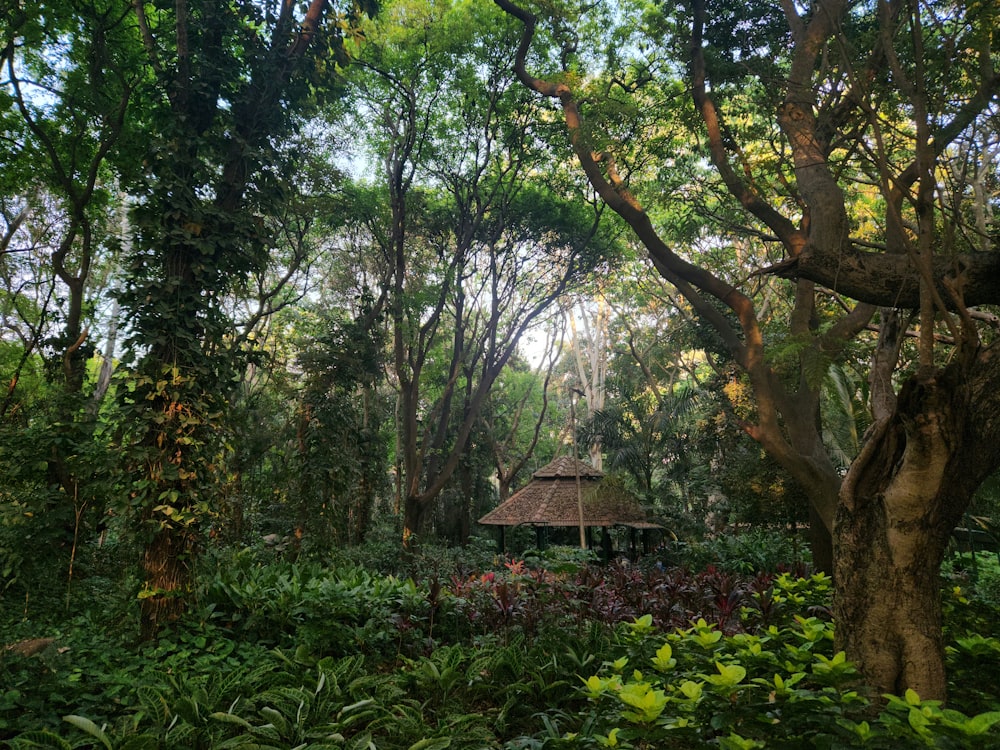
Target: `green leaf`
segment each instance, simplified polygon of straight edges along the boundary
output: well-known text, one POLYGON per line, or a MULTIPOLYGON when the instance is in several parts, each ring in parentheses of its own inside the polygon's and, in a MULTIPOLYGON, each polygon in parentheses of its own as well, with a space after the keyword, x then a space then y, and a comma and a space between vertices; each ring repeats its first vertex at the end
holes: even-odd
POLYGON ((647 633, 653 630, 652 615, 647 614, 634 619, 632 623, 629 623, 629 627, 633 635, 639 635, 647 633))
POLYGON ((979 735, 983 734, 1000 721, 1000 712, 994 711, 979 714, 970 718, 965 724, 963 728, 966 733, 970 735, 979 735))
POLYGON ((174 706, 175 713, 188 723, 197 726, 202 722, 198 705, 194 700, 186 696, 178 699, 174 706))
POLYGON ((752 750, 765 747, 764 743, 756 740, 744 738, 734 733, 726 737, 719 737, 719 746, 725 750, 752 750))
POLYGON ((245 719, 237 715, 226 712, 213 712, 208 716, 213 720, 229 724, 234 724, 248 730, 253 728, 252 724, 245 719))
POLYGON ((609 681, 600 679, 600 677, 593 675, 584 681, 588 697, 592 699, 597 698, 606 691, 609 681))
POLYGON ((701 698, 703 691, 703 687, 701 683, 696 682, 689 680, 687 680, 681 684, 679 688, 683 695, 690 700, 695 701, 699 700, 701 698))
POLYGON ((39 731, 33 730, 19 734, 16 741, 20 747, 56 748, 59 750, 72 750, 72 745, 57 735, 53 733, 43 730, 39 731))
POLYGON ((604 747, 617 747, 619 744, 617 737, 620 730, 619 728, 613 728, 607 736, 597 735, 596 738, 599 744, 604 747))
POLYGON ((375 699, 364 699, 343 707, 338 714, 338 719, 352 713, 369 707, 376 704, 375 699))
POLYGON ((672 658, 672 650, 669 643, 664 643, 657 651, 655 656, 652 661, 655 668, 662 672, 668 671, 677 664, 677 660, 672 658))
POLYGON ((370 733, 364 733, 354 738, 349 746, 350 750, 376 750, 376 747, 372 741, 370 733))
POLYGON ((713 675, 705 677, 707 681, 718 687, 727 688, 733 687, 741 683, 745 679, 747 672, 745 668, 738 664, 732 665, 726 665, 716 661, 716 666, 720 675, 713 675))
POLYGON ((152 687, 148 686, 139 686, 137 689, 137 695, 143 708, 161 724, 165 725, 169 723, 170 713, 169 707, 165 698, 159 691, 152 687))
POLYGON ((75 715, 68 715, 63 717, 64 721, 74 726, 90 735, 98 740, 109 750, 113 750, 111 742, 102 728, 91 720, 81 716, 75 715))
POLYGON ((421 740, 411 745, 407 750, 443 750, 451 745, 451 738, 430 738, 421 740))
POLYGON ((626 684, 618 693, 618 697, 622 702, 637 710, 623 712, 623 716, 631 721, 645 724, 654 721, 662 712, 667 704, 668 698, 663 690, 654 690, 649 683, 641 682, 634 682, 626 684))
POLYGON ((929 730, 927 729, 929 722, 927 717, 919 708, 913 707, 908 713, 908 721, 912 728, 919 734, 926 734, 929 730))
POLYGON ((270 721, 280 737, 288 733, 288 722, 281 712, 269 706, 265 706, 260 709, 260 714, 270 721))

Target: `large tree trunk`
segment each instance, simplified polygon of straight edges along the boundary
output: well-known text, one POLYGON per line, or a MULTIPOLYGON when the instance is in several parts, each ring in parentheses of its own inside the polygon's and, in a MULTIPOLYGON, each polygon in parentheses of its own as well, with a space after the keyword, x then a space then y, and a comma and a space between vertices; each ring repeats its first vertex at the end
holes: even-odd
POLYGON ((141 599, 140 637, 143 642, 154 639, 164 626, 178 619, 185 611, 186 595, 190 587, 190 571, 186 561, 191 557, 193 536, 188 529, 165 525, 155 530, 143 553, 143 567, 146 578, 141 599))
POLYGON ((403 546, 409 548, 419 541, 419 535, 421 534, 424 523, 426 504, 422 502, 420 497, 411 496, 407 496, 404 502, 403 525, 403 546))
POLYGON ((835 609, 837 648, 844 650, 878 694, 913 689, 924 699, 945 699, 946 690, 940 597, 940 567, 950 533, 966 510, 976 488, 996 466, 998 457, 992 447, 1000 436, 998 416, 985 416, 995 409, 999 372, 995 351, 986 350, 971 364, 954 363, 929 375, 912 379, 903 386, 893 415, 875 429, 844 481, 836 527, 835 609))

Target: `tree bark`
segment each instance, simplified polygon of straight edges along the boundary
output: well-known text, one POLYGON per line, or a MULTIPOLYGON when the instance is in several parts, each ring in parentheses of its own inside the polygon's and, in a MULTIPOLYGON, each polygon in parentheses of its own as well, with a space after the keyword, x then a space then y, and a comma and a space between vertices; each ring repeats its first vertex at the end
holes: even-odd
POLYGON ((1000 439, 1000 396, 1000 361, 996 345, 981 352, 971 364, 957 361, 928 375, 912 378, 901 389, 893 415, 875 427, 844 482, 835 531, 836 571, 835 613, 837 648, 846 651, 877 694, 913 689, 924 699, 945 700, 946 688, 940 597, 940 567, 951 532, 969 505, 974 491, 999 463, 993 448, 1000 439))
MULTIPOLYGON (((578 335, 574 310, 571 306, 566 312, 572 333, 572 345, 577 367, 577 377, 586 399, 587 419, 593 419, 594 415, 605 408, 606 392, 606 379, 608 363, 608 335, 609 313, 608 305, 602 294, 598 293, 596 310, 591 314, 581 302, 580 307, 580 318, 584 327, 584 339, 578 335)), ((588 450, 589 464, 599 470, 603 469, 603 451, 600 436, 596 435, 588 450)))
POLYGON ((176 621, 184 612, 189 579, 189 571, 186 561, 192 552, 193 540, 190 534, 171 526, 163 526, 156 529, 144 549, 142 563, 146 578, 141 599, 140 639, 145 642, 154 639, 164 626, 176 621))
POLYGON ((823 522, 816 509, 815 503, 809 502, 809 517, 810 525, 807 538, 812 557, 813 569, 819 572, 834 573, 834 539, 833 535, 823 522))
POLYGON ((419 541, 419 536, 423 529, 424 519, 427 504, 422 501, 420 497, 409 495, 404 499, 403 526, 403 546, 408 548, 415 544, 415 540, 419 541))

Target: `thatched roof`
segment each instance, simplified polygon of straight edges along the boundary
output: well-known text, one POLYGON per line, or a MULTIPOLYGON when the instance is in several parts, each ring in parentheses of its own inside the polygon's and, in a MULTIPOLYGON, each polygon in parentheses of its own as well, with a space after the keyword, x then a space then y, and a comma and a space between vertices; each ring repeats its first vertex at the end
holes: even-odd
POLYGON ((555 459, 543 467, 535 471, 532 475, 532 480, 545 479, 555 479, 566 478, 575 480, 577 472, 582 479, 594 479, 598 480, 604 477, 604 473, 585 462, 568 456, 563 456, 555 459))
POLYGON ((583 462, 569 457, 561 457, 535 472, 531 482, 499 506, 479 519, 480 524, 508 526, 524 525, 577 527, 580 523, 577 484, 577 471, 580 478, 580 497, 582 497, 584 526, 602 526, 627 525, 639 528, 652 528, 658 525, 648 521, 642 508, 636 500, 619 492, 606 493, 599 490, 602 472, 583 462))

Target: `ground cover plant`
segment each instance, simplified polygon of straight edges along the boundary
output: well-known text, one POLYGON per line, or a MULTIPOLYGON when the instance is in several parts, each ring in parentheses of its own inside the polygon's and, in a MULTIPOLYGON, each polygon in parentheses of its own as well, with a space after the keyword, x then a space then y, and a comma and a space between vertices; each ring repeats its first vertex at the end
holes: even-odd
POLYGON ((378 748, 382 750, 588 748, 1000 747, 1000 642, 994 606, 976 597, 974 582, 954 579, 945 585, 952 701, 947 707, 910 692, 888 698, 867 693, 852 666, 833 649, 829 578, 777 570, 741 574, 723 554, 703 570, 658 565, 592 564, 576 554, 540 553, 472 572, 443 566, 440 557, 411 578, 372 573, 361 567, 276 559, 249 550, 218 558, 200 578, 197 608, 154 644, 136 647, 128 618, 102 619, 99 614, 126 610, 111 587, 93 586, 94 606, 39 634, 55 638, 33 656, 6 651, 0 659, 0 741, 12 748, 378 748))

